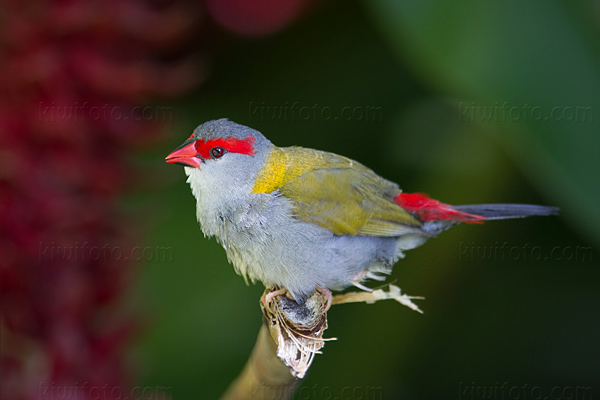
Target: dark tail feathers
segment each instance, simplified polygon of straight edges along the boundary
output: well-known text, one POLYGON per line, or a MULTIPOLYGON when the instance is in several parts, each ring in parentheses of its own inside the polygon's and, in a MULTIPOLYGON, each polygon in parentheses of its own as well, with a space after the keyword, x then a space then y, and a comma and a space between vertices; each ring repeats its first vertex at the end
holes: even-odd
POLYGON ((484 217, 489 220, 505 219, 512 218, 522 218, 532 216, 541 216, 556 215, 560 212, 558 207, 534 205, 522 204, 478 204, 476 205, 469 205, 453 206, 454 209, 464 212, 484 217))

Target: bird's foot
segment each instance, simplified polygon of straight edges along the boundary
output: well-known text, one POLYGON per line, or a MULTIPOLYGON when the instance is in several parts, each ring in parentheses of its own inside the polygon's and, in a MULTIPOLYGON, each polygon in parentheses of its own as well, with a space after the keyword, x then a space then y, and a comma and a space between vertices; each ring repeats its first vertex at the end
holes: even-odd
POLYGON ((284 287, 268 292, 264 292, 262 296, 261 297, 261 302, 267 307, 272 302, 274 297, 284 295, 286 295, 290 292, 284 287))
POLYGON ((316 354, 320 354, 320 350, 324 345, 326 340, 335 340, 323 338, 323 333, 327 327, 327 315, 325 311, 328 289, 318 288, 304 301, 299 303, 290 296, 285 288, 275 289, 271 287, 265 290, 261 298, 261 307, 270 335, 275 341, 277 345, 277 356, 290 368, 293 375, 299 378, 303 378, 308 370, 316 354))
MULTIPOLYGON (((282 296, 287 295, 287 297, 294 301, 296 300, 291 297, 290 291, 284 287, 268 292, 264 292, 260 299, 262 303, 267 308, 276 296, 282 296)), ((326 302, 326 306, 324 312, 327 312, 330 308, 332 304, 332 292, 325 287, 317 286, 316 290, 322 294, 326 302)))
POLYGON ((327 312, 330 308, 332 304, 332 292, 328 289, 324 287, 320 286, 317 286, 316 289, 317 290, 322 293, 327 303, 326 302, 326 307, 324 312, 327 312))

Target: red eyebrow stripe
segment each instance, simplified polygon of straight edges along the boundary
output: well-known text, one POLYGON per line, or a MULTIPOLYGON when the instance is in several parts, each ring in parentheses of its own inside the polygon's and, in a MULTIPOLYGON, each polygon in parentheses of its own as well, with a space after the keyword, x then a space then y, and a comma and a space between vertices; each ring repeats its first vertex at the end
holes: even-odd
POLYGON ((227 138, 222 138, 206 141, 202 139, 196 141, 195 146, 197 152, 202 158, 206 159, 210 158, 210 150, 214 147, 221 147, 229 152, 248 155, 254 155, 255 153, 254 147, 255 139, 251 135, 243 139, 239 139, 231 137, 227 138))

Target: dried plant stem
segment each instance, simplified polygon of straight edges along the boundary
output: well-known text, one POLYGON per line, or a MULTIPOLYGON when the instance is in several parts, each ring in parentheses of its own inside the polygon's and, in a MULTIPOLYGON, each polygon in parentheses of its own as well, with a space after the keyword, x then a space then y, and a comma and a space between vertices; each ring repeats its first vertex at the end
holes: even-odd
MULTIPOLYGON (((274 292, 266 290, 261 300, 261 306, 264 318, 255 346, 245 367, 220 400, 279 400, 290 399, 299 385, 300 380, 305 376, 316 355, 329 339, 323 339, 323 333, 327 328, 326 299, 321 291, 317 291, 303 304, 299 304, 285 295, 285 291, 278 290, 274 292), (274 297, 266 295, 278 292, 274 297)), ((333 297, 333 304, 360 302, 372 303, 381 300, 392 299, 416 311, 423 313, 411 300, 423 298, 401 294, 400 288, 390 284, 387 292, 380 289, 369 292, 353 292, 333 297)))
POLYGON ((289 369, 277 355, 277 345, 270 333, 265 321, 261 327, 255 346, 247 363, 241 373, 231 385, 220 400, 270 399, 271 400, 288 399, 292 397, 300 380, 291 374, 289 369))
POLYGON ((422 300, 425 298, 421 296, 409 296, 405 294, 402 294, 400 288, 394 285, 390 284, 387 291, 379 289, 369 292, 351 292, 334 296, 332 300, 333 305, 362 302, 371 304, 379 301, 389 299, 394 300, 407 307, 422 314, 423 312, 417 305, 412 302, 412 300, 422 300))

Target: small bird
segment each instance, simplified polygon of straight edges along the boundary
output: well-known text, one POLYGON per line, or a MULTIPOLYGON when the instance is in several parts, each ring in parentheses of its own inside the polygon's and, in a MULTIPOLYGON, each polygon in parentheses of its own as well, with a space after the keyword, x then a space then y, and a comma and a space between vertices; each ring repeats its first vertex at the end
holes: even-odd
POLYGON ((299 305, 316 290, 322 291, 331 305, 331 290, 341 290, 353 285, 364 290, 371 290, 362 284, 366 279, 383 280, 405 251, 422 245, 426 240, 459 223, 477 224, 489 220, 558 214, 558 207, 517 204, 489 204, 454 206, 437 201, 422 193, 404 194, 398 185, 379 176, 370 169, 355 161, 335 154, 301 147, 279 148, 257 131, 224 118, 199 125, 185 142, 166 157, 166 162, 183 165, 193 194, 197 201, 197 218, 206 237, 214 236, 224 248, 237 273, 253 282, 260 281, 275 295, 287 291, 299 305))

